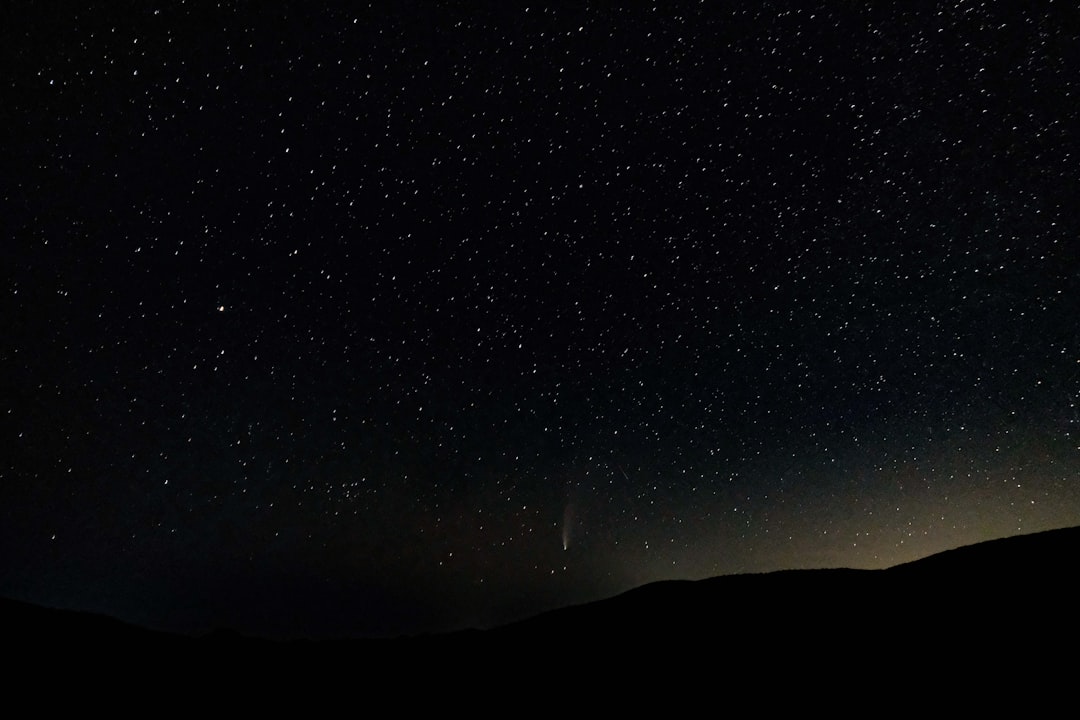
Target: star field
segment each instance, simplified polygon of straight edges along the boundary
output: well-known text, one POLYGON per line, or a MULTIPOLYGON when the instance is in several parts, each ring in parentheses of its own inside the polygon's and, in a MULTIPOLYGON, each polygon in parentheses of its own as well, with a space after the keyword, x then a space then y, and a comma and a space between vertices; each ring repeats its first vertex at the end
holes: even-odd
POLYGON ((801 567, 885 567, 965 543, 1080 523, 1080 270, 1077 161, 1079 16, 1064 4, 956 3, 671 3, 629 10, 487 3, 390 3, 325 11, 289 4, 134 3, 12 10, 3 24, 3 130, 0 394, 0 594, 188 631, 224 625, 273 634, 370 635, 493 624, 551 607, 603 597, 649 581, 801 567))

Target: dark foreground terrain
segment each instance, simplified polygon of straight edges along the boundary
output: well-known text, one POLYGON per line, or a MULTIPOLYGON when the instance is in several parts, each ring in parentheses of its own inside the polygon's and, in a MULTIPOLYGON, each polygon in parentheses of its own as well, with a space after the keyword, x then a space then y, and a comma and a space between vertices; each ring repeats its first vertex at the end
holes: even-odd
POLYGON ((516 703, 572 706, 583 698, 612 707, 633 708, 638 701, 714 697, 717 703, 751 695, 759 707, 818 704, 856 698, 869 691, 897 702, 947 697, 959 707, 968 701, 985 706, 1027 695, 1032 703, 1072 691, 1079 601, 1075 578, 1080 549, 1080 527, 993 541, 949 551, 884 571, 834 570, 792 571, 651 584, 610 599, 549 613, 499 629, 395 640, 268 641, 222 632, 198 638, 158 633, 97 616, 40 608, 10 601, 0 603, 0 619, 8 687, 34 697, 44 707, 107 703, 136 708, 150 696, 163 707, 220 702, 223 710, 326 706, 348 701, 355 708, 386 707, 387 700, 402 708, 468 703, 495 709, 510 696, 516 703))

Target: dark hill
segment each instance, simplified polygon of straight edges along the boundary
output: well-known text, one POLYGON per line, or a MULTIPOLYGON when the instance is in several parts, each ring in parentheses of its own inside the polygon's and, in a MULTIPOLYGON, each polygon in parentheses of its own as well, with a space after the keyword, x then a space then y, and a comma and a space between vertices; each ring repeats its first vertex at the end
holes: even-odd
MULTIPOLYGON (((1077 639, 1075 569, 1080 552, 1080 528, 1069 528, 959 548, 887 570, 802 570, 650 584, 603 601, 555 611, 498 629, 416 638, 322 642, 271 642, 223 632, 197 639, 153 632, 97 616, 39 608, 10 601, 0 602, 0 629, 8 662, 17 668, 12 678, 62 678, 93 695, 121 681, 166 690, 178 682, 204 693, 244 694, 274 704, 276 698, 335 697, 362 689, 361 695, 394 692, 403 677, 455 695, 484 684, 523 689, 555 682, 581 690, 608 687, 615 677, 625 692, 650 682, 672 687, 709 678, 730 690, 768 678, 805 688, 822 684, 957 682, 961 673, 979 672, 983 682, 1051 673, 1070 656, 1077 639)), ((417 703, 427 696, 404 694, 403 699, 417 703)))

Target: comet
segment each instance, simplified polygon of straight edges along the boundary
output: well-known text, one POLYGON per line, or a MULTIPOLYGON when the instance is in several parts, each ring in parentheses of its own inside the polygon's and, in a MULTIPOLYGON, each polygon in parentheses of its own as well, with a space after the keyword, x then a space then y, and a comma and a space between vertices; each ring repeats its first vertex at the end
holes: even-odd
POLYGON ((571 537, 573 521, 573 504, 568 502, 565 507, 564 512, 562 526, 562 544, 564 552, 568 549, 571 541, 571 537))

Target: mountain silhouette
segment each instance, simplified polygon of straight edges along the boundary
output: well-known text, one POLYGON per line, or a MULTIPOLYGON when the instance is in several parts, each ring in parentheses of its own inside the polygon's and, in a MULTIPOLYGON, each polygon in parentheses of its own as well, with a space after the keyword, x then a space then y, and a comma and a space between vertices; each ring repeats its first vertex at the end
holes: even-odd
POLYGON ((1080 526, 986 542, 941 553, 885 570, 796 570, 648 584, 609 599, 550 612, 496 629, 384 640, 272 641, 221 631, 197 638, 153 631, 92 614, 42 608, 10 600, 0 601, 0 626, 6 656, 17 664, 13 676, 62 678, 92 696, 122 681, 171 693, 179 681, 195 695, 209 693, 260 698, 270 704, 283 693, 296 703, 313 694, 327 699, 358 690, 372 698, 391 691, 404 677, 461 698, 483 684, 525 691, 553 684, 595 694, 620 677, 619 694, 709 681, 731 691, 764 681, 805 692, 822 686, 907 687, 910 693, 931 686, 956 691, 962 675, 976 671, 981 683, 1034 682, 1067 666, 1076 642, 1077 592, 1073 581, 1080 550, 1080 526))

